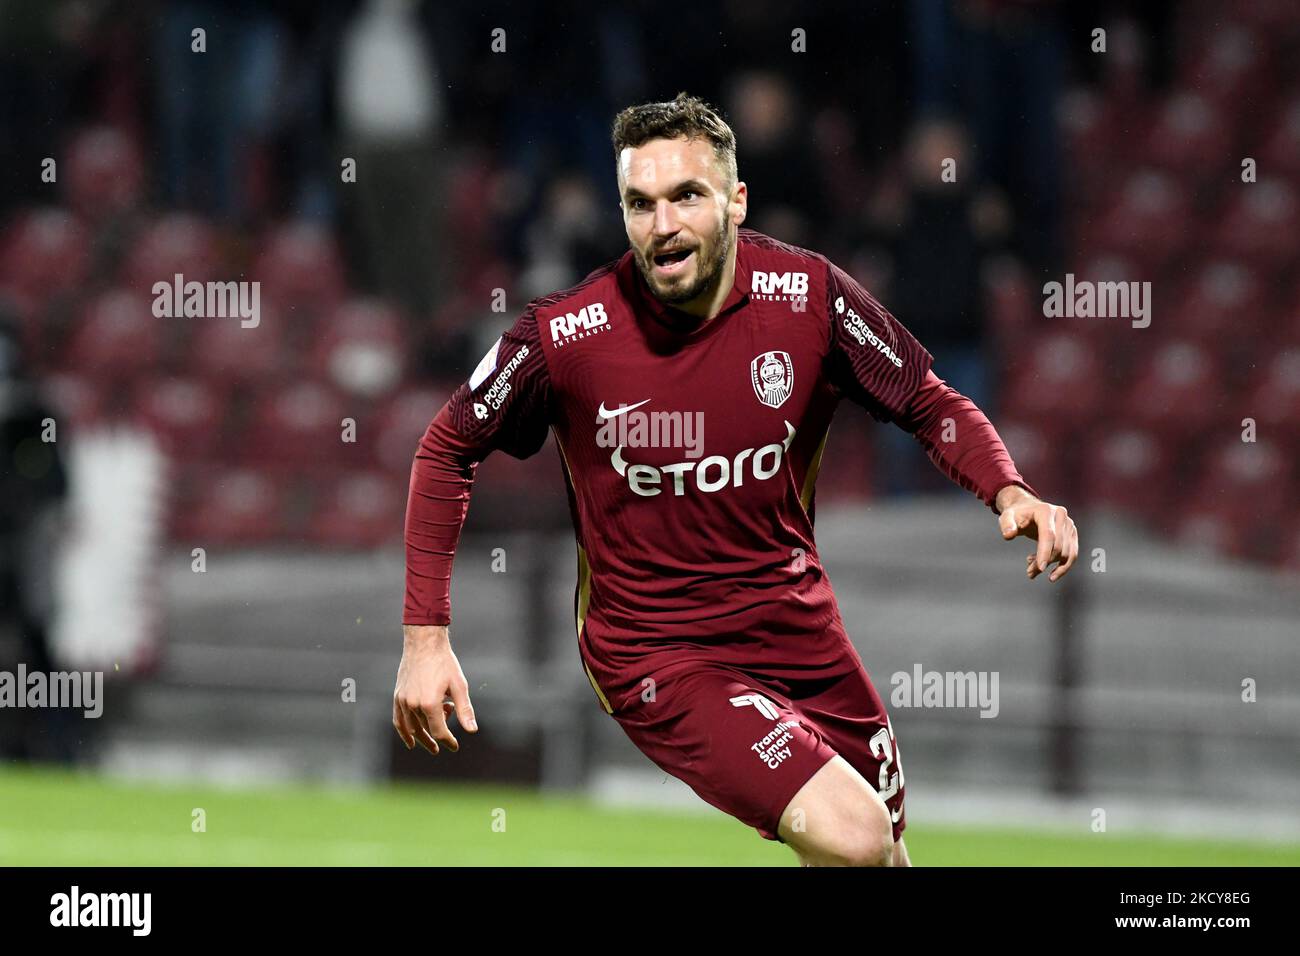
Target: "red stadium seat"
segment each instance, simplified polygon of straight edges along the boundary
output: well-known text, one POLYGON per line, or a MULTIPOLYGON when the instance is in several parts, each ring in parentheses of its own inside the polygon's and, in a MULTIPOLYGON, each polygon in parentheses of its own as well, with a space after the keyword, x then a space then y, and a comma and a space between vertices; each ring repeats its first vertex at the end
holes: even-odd
POLYGON ((987 307, 997 338, 1005 342, 1027 331, 1042 319, 1042 301, 1041 288, 1033 288, 1024 269, 1011 259, 1004 258, 990 264, 985 273, 987 307))
POLYGON ((1067 199, 1076 206, 1090 208, 1094 205, 1101 189, 1112 171, 1111 158, 1120 146, 1119 125, 1115 120, 1115 106, 1089 89, 1075 89, 1064 95, 1060 106, 1061 124, 1069 155, 1074 160, 1069 171, 1074 186, 1066 192, 1067 199))
POLYGON ((219 452, 226 401, 219 391, 201 380, 173 377, 164 377, 140 383, 135 390, 135 409, 137 420, 150 429, 161 441, 164 449, 173 459, 189 459, 215 457, 219 452))
POLYGON ((1146 168, 1133 172, 1110 202, 1097 225, 1086 229, 1085 247, 1091 251, 1103 249, 1120 252, 1132 257, 1146 273, 1160 269, 1186 246, 1193 224, 1191 205, 1185 188, 1168 173, 1146 168))
POLYGON ((286 332, 283 312, 273 303, 262 297, 259 303, 259 320, 257 325, 246 327, 236 318, 198 320, 193 326, 186 363, 190 372, 219 382, 263 382, 296 374, 299 361, 295 352, 285 347, 286 332))
POLYGON ((1269 65, 1263 51, 1269 46, 1257 33, 1246 27, 1229 21, 1217 24, 1215 28, 1202 30, 1190 54, 1183 59, 1179 81, 1181 86, 1195 90, 1211 98, 1231 110, 1239 109, 1242 103, 1258 101, 1269 93, 1269 65))
POLYGON ((84 281, 90 266, 90 249, 89 236, 80 221, 65 210, 45 207, 19 218, 6 232, 0 248, 0 283, 31 299, 35 308, 42 308, 52 294, 73 289, 84 281))
POLYGON ((391 474, 401 476, 409 474, 417 446, 431 422, 459 384, 459 381, 446 387, 403 391, 394 397, 387 407, 376 416, 372 426, 375 431, 375 464, 391 474))
POLYGON ((1094 432, 1087 443, 1084 458, 1086 499, 1091 503, 1138 516, 1149 516, 1158 513, 1167 500, 1176 462, 1173 448, 1155 432, 1130 427, 1108 428, 1104 427, 1094 432))
POLYGON ((1216 259, 1204 263, 1187 284, 1177 307, 1169 313, 1172 322, 1176 322, 1178 334, 1203 344, 1223 346, 1235 336, 1249 347, 1255 337, 1266 331, 1262 326, 1269 304, 1264 284, 1255 270, 1246 263, 1232 260, 1216 259))
POLYGON ((287 310, 306 308, 316 311, 323 311, 333 307, 343 296, 346 284, 342 259, 334 237, 325 226, 305 221, 296 221, 278 226, 266 237, 247 278, 262 282, 262 294, 280 303, 287 310))
POLYGON ((96 126, 78 132, 68 146, 64 177, 68 204, 79 214, 94 222, 131 209, 139 202, 143 191, 144 173, 140 151, 130 137, 122 130, 107 126, 96 126))
POLYGON ((349 445, 342 441, 343 429, 342 418, 356 416, 355 410, 349 409, 337 394, 325 385, 309 380, 295 383, 263 394, 258 401, 246 440, 239 443, 244 462, 262 465, 286 467, 318 463, 325 465, 348 462, 349 445))
POLYGON ((1237 522, 1225 511, 1192 499, 1174 514, 1172 533, 1175 543, 1183 548, 1204 554, 1216 554, 1233 557, 1246 557, 1250 550, 1248 530, 1237 522))
POLYGON ((308 535, 310 541, 327 546, 371 548, 401 539, 407 496, 407 484, 397 477, 369 471, 346 473, 319 486, 316 506, 310 520, 308 535))
POLYGON ((190 547, 210 547, 222 545, 251 545, 267 543, 283 537, 286 531, 286 492, 269 475, 242 469, 224 469, 217 465, 191 464, 182 469, 176 505, 171 522, 172 538, 190 547))
POLYGON ((1243 415, 1256 418, 1258 432, 1267 435, 1276 430, 1279 439, 1292 449, 1300 448, 1300 343, 1274 354, 1262 368, 1257 385, 1251 389, 1241 404, 1243 415))
POLYGON ((1229 433, 1226 444, 1208 456, 1197 492, 1201 500, 1215 500, 1243 519, 1272 519, 1287 511, 1291 504, 1290 463, 1276 443, 1265 439, 1252 442, 1241 441, 1238 433, 1229 433))
MULTIPOLYGON (((1095 354, 1103 378, 1109 386, 1122 381, 1134 359, 1133 339, 1133 319, 1120 316, 1096 316, 1091 318, 1081 317, 1050 320, 1060 323, 1060 327, 1072 334, 1079 335, 1095 354)), ((1147 281, 1151 276, 1140 263, 1128 256, 1108 249, 1099 249, 1085 259, 1082 266, 1075 272, 1076 289, 1079 282, 1100 283, 1126 283, 1147 281)))
POLYGON ((161 320, 153 316, 150 299, 131 291, 116 288, 102 294, 88 303, 71 343, 65 367, 102 380, 132 376, 155 370, 162 358, 165 346, 162 323, 176 320, 161 320))
POLYGON ((1294 509, 1290 463, 1275 444, 1266 440, 1243 442, 1236 433, 1228 433, 1223 445, 1209 454, 1190 495, 1185 500, 1183 511, 1189 514, 1212 514, 1222 529, 1216 532, 1227 536, 1228 553, 1264 558, 1277 555, 1280 533, 1293 526, 1294 509))
POLYGON ((1270 133, 1265 138, 1263 147, 1256 158, 1259 170, 1290 175, 1293 181, 1300 177, 1300 95, 1296 95, 1283 102, 1270 133))
POLYGON ((1185 436, 1209 427, 1224 416, 1221 410, 1225 392, 1221 370, 1212 353, 1188 340, 1178 340, 1160 345, 1139 365, 1131 386, 1117 409, 1122 420, 1138 423, 1171 436, 1185 436))
POLYGON ((1273 340, 1278 348, 1286 348, 1292 346, 1300 346, 1300 284, 1297 284, 1293 298, 1278 311, 1274 324, 1275 334, 1273 340))
POLYGON ((129 254, 123 276, 124 281, 131 289, 152 295, 153 285, 161 280, 171 284, 176 274, 183 274, 185 282, 219 280, 235 277, 222 275, 222 265, 215 228, 208 222, 196 216, 182 213, 174 213, 160 218, 149 224, 138 237, 129 254))
POLYGON ((1093 338, 1072 332, 1047 332, 1033 342, 1015 367, 1007 370, 1009 379, 1005 394, 1006 406, 1023 418, 1080 425, 1093 419, 1106 404, 1108 389, 1097 345, 1093 338))
POLYGON ((1059 422, 1026 419, 1017 414, 1001 416, 995 425, 998 433, 1021 474, 1046 500, 1056 501, 1072 491, 1075 483, 1061 452, 1070 432, 1059 422))
POLYGON ((1214 176, 1226 165, 1234 162, 1234 157, 1222 148, 1222 143, 1232 141, 1235 112, 1221 108, 1216 102, 1198 93, 1184 90, 1169 96, 1156 116, 1144 143, 1142 153, 1147 162, 1198 182, 1214 176))
POLYGON ((405 345, 405 327, 394 309, 376 300, 358 299, 344 304, 330 314, 313 350, 313 372, 330 380, 346 394, 370 397, 387 394, 400 382, 403 372, 405 345))
POLYGON ((1265 268, 1282 269, 1295 261, 1297 249, 1295 240, 1300 231, 1300 207, 1293 187, 1278 178, 1262 178, 1256 183, 1242 184, 1228 193, 1228 198, 1221 212, 1215 236, 1215 247, 1226 256, 1262 264, 1265 268))

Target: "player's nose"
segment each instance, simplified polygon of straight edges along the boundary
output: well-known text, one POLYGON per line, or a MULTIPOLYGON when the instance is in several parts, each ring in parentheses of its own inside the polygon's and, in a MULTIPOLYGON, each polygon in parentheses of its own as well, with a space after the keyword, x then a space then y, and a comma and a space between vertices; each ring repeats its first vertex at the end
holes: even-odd
POLYGON ((671 236, 677 232, 680 226, 672 203, 664 200, 657 202, 654 218, 654 232, 656 236, 663 237, 671 236))

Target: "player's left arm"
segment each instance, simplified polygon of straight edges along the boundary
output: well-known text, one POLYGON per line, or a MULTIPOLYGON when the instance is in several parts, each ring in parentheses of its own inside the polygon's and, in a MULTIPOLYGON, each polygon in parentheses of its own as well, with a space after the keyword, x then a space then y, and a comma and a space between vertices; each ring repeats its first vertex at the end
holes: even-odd
POLYGON ((844 271, 827 262, 826 284, 827 310, 831 323, 825 369, 830 382, 839 392, 866 409, 878 421, 891 422, 913 434, 932 460, 951 480, 976 495, 997 514, 1005 541, 1023 535, 1038 542, 1037 551, 1027 557, 1027 575, 1031 580, 1057 563, 1048 580, 1054 581, 1068 573, 1078 555, 1078 531, 1065 508, 1042 500, 1017 469, 993 424, 971 400, 946 384, 932 369, 933 358, 904 325, 844 271))
POLYGON ((977 495, 997 514, 1004 541, 1023 535, 1039 543, 1036 552, 1027 555, 1027 575, 1031 580, 1057 563, 1048 580, 1055 581, 1069 572, 1078 555, 1078 532, 1065 507, 1044 501, 1019 472, 993 424, 975 403, 929 371, 924 382, 895 419, 895 424, 914 435, 935 465, 959 485, 977 495))

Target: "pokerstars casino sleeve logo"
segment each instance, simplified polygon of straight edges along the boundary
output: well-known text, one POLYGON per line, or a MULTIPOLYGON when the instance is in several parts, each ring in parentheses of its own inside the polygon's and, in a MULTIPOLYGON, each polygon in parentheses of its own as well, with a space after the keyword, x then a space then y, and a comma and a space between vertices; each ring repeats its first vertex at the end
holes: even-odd
POLYGON ((884 340, 880 339, 863 319, 851 306, 847 306, 843 296, 838 296, 835 301, 834 306, 837 314, 841 316, 841 321, 844 328, 862 347, 869 343, 896 367, 901 369, 903 361, 884 340))
MULTIPOLYGON (((489 410, 499 410, 511 390, 510 379, 514 373, 529 355, 528 345, 521 345, 519 349, 510 359, 487 390, 473 405, 475 416, 481 420, 488 418, 489 410)), ((501 339, 498 339, 481 360, 469 379, 468 385, 471 392, 477 389, 490 374, 496 370, 501 339)))

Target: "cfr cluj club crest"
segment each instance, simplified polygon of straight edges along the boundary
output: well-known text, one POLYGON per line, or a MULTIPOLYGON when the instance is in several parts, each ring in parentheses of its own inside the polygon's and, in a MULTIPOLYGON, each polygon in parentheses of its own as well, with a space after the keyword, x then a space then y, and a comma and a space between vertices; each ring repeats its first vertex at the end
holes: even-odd
POLYGON ((768 351, 754 358, 751 364, 751 378, 758 400, 764 404, 778 409, 790 396, 793 385, 793 367, 789 353, 782 351, 768 351))

